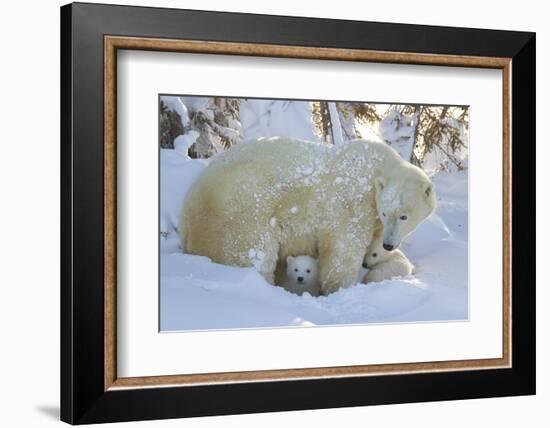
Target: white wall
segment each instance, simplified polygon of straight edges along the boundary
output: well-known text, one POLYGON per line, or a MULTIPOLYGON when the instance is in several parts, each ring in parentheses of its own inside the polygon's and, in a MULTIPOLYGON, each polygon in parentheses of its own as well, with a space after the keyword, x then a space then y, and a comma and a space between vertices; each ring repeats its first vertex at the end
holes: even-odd
MULTIPOLYGON (((59 7, 63 2, 56 0, 28 1, 3 2, 0 14, 2 49, 0 72, 0 175, 2 202, 0 213, 0 249, 2 257, 0 267, 0 322, 2 334, 0 360, 0 417, 4 426, 40 427, 58 424, 59 294, 59 178, 59 7)), ((550 33, 543 2, 531 0, 491 3, 472 0, 458 2, 394 0, 390 2, 336 2, 281 0, 270 2, 235 0, 149 0, 123 2, 131 4, 349 19, 537 31, 538 77, 538 182, 550 183, 550 168, 543 169, 543 163, 550 155, 547 135, 541 132, 542 121, 550 112, 543 99, 548 94, 548 58, 550 33)), ((152 422, 141 426, 216 427, 343 426, 463 427, 472 424, 504 427, 543 426, 542 420, 549 421, 545 405, 550 404, 549 333, 550 317, 544 302, 548 302, 547 273, 538 272, 538 396, 532 397, 492 399, 331 410, 325 410, 152 422)), ((542 267, 549 253, 543 249, 542 240, 548 237, 549 228, 542 214, 548 211, 548 200, 543 200, 539 185, 538 212, 538 264, 542 267)))

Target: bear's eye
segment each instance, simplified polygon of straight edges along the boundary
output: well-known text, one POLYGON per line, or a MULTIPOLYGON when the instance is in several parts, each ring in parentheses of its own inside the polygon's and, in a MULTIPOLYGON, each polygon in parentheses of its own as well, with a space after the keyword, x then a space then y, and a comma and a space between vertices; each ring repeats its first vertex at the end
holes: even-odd
POLYGON ((403 215, 399 217, 401 218, 399 219, 403 220, 407 220, 407 216, 405 215, 403 215))
POLYGON ((306 272, 309 273, 310 273, 310 269, 307 269, 306 272))
POLYGON ((295 267, 294 272, 298 272, 298 269, 296 268, 295 267))
POLYGON ((377 257, 377 253, 373 253, 372 256, 373 257, 377 257))

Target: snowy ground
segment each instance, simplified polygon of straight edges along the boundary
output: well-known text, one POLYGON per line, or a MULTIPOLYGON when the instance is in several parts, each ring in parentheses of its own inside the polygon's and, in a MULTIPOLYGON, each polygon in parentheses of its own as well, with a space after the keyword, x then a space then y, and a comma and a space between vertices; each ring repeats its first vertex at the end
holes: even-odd
POLYGON ((325 297, 298 296, 267 283, 254 269, 231 267, 212 263, 208 258, 182 254, 176 230, 181 203, 188 189, 207 164, 205 160, 191 160, 179 150, 161 150, 160 277, 160 322, 162 331, 177 330, 249 328, 270 327, 326 325, 333 324, 463 320, 468 318, 468 181, 466 172, 440 173, 434 177, 438 194, 438 207, 435 214, 420 225, 418 229, 403 242, 401 248, 416 267, 414 276, 373 284, 358 284, 325 297))

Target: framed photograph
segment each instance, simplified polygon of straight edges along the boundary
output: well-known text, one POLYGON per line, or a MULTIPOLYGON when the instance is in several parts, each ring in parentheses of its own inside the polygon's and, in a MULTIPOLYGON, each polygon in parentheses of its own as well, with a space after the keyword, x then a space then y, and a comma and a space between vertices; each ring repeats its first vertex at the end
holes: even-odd
POLYGON ((61 420, 77 424, 535 394, 535 33, 75 3, 61 7, 61 252, 61 420))

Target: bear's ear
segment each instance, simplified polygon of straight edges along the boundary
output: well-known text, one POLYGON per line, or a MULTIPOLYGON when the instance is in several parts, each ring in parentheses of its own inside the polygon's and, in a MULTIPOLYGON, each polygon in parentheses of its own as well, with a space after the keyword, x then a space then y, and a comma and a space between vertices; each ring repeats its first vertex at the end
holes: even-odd
POLYGON ((288 265, 293 259, 293 257, 291 256, 287 256, 286 261, 288 265))
POLYGON ((432 185, 427 185, 429 186, 425 189, 425 193, 424 191, 426 197, 429 198, 431 195, 433 190, 432 185))
POLYGON ((383 177, 380 176, 375 178, 375 184, 377 192, 382 192, 384 188, 386 185, 386 179, 383 177))

